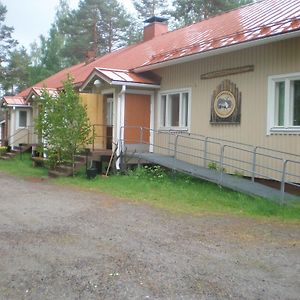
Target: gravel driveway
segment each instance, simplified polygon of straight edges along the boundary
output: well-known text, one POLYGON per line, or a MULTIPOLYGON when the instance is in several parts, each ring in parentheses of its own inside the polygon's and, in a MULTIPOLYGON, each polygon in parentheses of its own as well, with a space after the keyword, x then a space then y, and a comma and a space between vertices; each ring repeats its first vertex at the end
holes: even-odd
POLYGON ((173 214, 131 201, 119 200, 107 195, 61 187, 45 182, 26 181, 6 176, 0 173, 0 299, 175 299, 300 299, 300 231, 299 224, 282 224, 278 222, 268 222, 238 217, 205 215, 195 216, 173 214))

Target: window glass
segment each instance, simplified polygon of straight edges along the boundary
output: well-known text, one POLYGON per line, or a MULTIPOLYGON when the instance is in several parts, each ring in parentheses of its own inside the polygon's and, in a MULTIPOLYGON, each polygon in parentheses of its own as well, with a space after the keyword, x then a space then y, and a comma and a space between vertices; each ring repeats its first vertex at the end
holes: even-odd
POLYGON ((160 126, 168 128, 173 127, 177 127, 184 128, 188 127, 189 122, 188 118, 189 114, 189 93, 185 91, 183 92, 179 92, 161 95, 160 102, 160 126))
POLYGON ((107 100, 107 113, 106 118, 107 124, 108 126, 112 126, 113 124, 113 99, 109 98, 107 100))
POLYGON ((296 80, 292 82, 293 92, 292 91, 293 99, 293 125, 296 126, 300 126, 300 80, 296 80))
POLYGON ((161 126, 165 127, 167 126, 166 121, 166 111, 167 99, 166 95, 163 95, 161 98, 161 126))
POLYGON ((282 82, 278 82, 276 83, 275 100, 275 125, 280 126, 284 126, 284 111, 285 93, 285 83, 284 81, 282 82))
POLYGON ((25 111, 20 111, 19 114, 19 127, 26 127, 27 125, 27 112, 25 111))
POLYGON ((180 99, 180 94, 171 94, 170 96, 169 94, 170 100, 170 108, 171 116, 170 125, 173 126, 179 126, 179 117, 180 99))
POLYGON ((185 127, 189 126, 188 125, 188 93, 183 93, 182 96, 182 125, 185 127))

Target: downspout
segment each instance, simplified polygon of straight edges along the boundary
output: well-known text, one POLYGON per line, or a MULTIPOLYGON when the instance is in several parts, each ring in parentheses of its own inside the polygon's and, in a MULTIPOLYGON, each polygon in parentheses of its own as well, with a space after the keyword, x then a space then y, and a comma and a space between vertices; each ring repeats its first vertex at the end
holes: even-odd
POLYGON ((122 151, 123 146, 124 130, 124 111, 125 101, 126 85, 122 85, 122 88, 120 92, 117 97, 118 97, 118 103, 117 122, 117 143, 118 141, 117 156, 118 158, 116 162, 116 169, 119 170, 120 168, 120 155, 122 151))

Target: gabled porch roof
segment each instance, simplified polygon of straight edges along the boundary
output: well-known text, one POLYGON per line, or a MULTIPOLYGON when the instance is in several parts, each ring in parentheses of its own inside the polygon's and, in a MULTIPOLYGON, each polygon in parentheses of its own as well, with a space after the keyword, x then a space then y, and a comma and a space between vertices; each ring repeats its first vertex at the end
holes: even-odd
POLYGON ((58 96, 58 89, 52 88, 48 88, 42 87, 44 88, 38 87, 32 87, 29 92, 28 96, 26 98, 26 103, 27 103, 33 99, 35 97, 40 97, 42 94, 43 90, 48 90, 46 91, 50 94, 49 95, 54 97, 58 96))
POLYGON ((83 83, 80 90, 84 90, 87 86, 91 86, 95 80, 99 79, 109 84, 118 86, 123 85, 139 87, 146 88, 156 89, 160 88, 160 84, 159 80, 155 80, 127 70, 114 69, 102 68, 94 68, 93 70, 87 78, 83 83))
POLYGON ((23 97, 17 96, 4 96, 3 99, 2 106, 13 107, 26 107, 28 106, 23 97))

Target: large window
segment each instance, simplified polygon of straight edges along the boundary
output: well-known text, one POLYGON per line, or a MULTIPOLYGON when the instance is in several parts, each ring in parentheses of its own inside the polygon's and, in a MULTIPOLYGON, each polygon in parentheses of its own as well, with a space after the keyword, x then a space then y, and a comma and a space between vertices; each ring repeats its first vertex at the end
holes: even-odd
POLYGON ((18 126, 19 128, 23 128, 27 127, 27 111, 19 111, 19 119, 18 126))
POLYGON ((291 75, 273 76, 269 78, 269 98, 268 102, 269 116, 268 129, 269 133, 280 131, 300 131, 300 74, 289 74, 291 75))
POLYGON ((190 94, 190 90, 182 90, 184 91, 163 93, 160 96, 160 128, 173 129, 171 128, 178 129, 187 129, 189 125, 189 116, 190 94))

